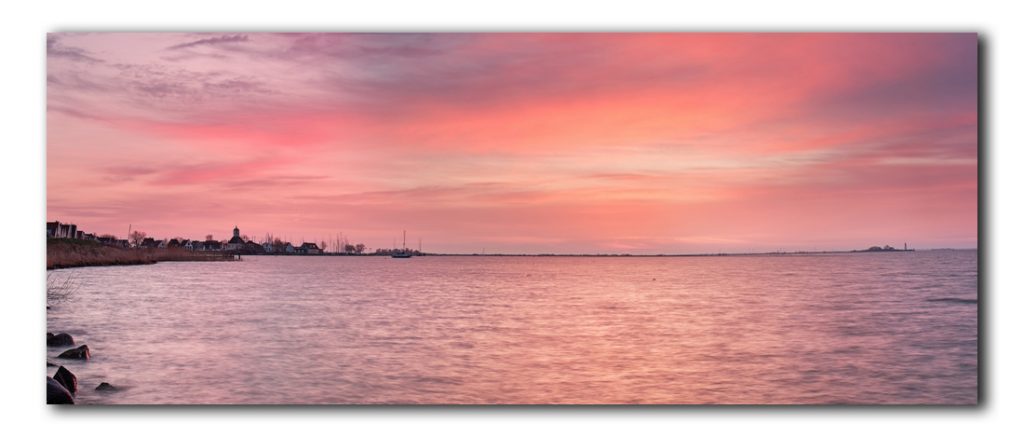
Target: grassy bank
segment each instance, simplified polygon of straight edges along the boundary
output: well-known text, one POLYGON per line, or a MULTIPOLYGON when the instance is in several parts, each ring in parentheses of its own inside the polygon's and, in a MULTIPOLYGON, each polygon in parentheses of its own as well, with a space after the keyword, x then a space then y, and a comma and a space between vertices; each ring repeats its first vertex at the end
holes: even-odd
POLYGON ((232 259, 230 255, 219 253, 192 252, 185 249, 129 249, 107 246, 94 241, 63 239, 47 239, 47 269, 54 269, 74 267, 120 265, 152 264, 161 261, 218 261, 232 259))

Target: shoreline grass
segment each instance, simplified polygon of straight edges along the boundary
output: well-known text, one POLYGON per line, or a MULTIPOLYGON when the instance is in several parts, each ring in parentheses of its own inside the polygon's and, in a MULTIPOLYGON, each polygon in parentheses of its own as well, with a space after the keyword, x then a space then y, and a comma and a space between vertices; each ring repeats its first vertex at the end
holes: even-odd
POLYGON ((136 265, 151 264, 162 261, 225 261, 234 259, 232 255, 223 253, 213 253, 195 252, 179 248, 149 249, 131 249, 108 246, 93 241, 66 239, 47 239, 47 255, 46 266, 47 270, 92 266, 136 265))

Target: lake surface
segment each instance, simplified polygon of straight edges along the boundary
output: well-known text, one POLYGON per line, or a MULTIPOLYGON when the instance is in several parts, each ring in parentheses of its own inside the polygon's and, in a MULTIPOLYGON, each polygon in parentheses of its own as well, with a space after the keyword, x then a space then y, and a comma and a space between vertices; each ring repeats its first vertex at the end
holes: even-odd
POLYGON ((567 404, 645 403, 660 404, 817 404, 821 403, 970 404, 977 403, 977 254, 976 250, 821 255, 616 258, 537 257, 420 257, 406 260, 377 257, 247 257, 243 262, 165 263, 143 266, 92 267, 55 271, 50 275, 70 275, 78 286, 73 301, 54 305, 48 312, 48 331, 69 333, 92 349, 93 359, 84 363, 54 358, 65 348, 48 348, 47 360, 66 366, 80 378, 79 404, 320 404, 324 403, 567 404), (97 392, 92 389, 103 380, 123 389, 115 393, 97 392))

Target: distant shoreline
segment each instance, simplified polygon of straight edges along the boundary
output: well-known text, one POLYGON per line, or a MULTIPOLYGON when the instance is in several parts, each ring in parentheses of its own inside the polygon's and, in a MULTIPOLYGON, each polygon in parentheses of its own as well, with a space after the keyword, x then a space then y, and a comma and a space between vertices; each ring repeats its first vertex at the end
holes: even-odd
MULTIPOLYGON (((849 250, 815 251, 767 252, 732 252, 710 253, 674 254, 566 254, 544 253, 521 254, 499 253, 490 254, 478 253, 426 253, 416 254, 412 257, 561 257, 594 257, 598 258, 609 257, 633 258, 682 257, 706 257, 729 256, 782 256, 805 255, 851 254, 860 253, 897 253, 925 251, 960 250, 978 250, 974 248, 937 248, 935 249, 912 249, 876 250, 849 250)), ((287 257, 296 256, 321 257, 389 257, 389 254, 361 254, 326 253, 322 254, 251 254, 242 256, 283 256, 287 257)))
MULTIPOLYGON (((805 255, 818 255, 864 253, 874 253, 915 252, 915 249, 905 250, 904 249, 885 251, 853 250, 837 251, 805 251, 783 252, 734 252, 679 254, 478 254, 474 253, 464 254, 439 254, 427 253, 419 256, 460 256, 483 257, 595 257, 602 258, 606 257, 637 258, 692 257, 750 256, 782 256, 805 255)), ((929 249, 933 250, 977 250, 975 249, 929 249)))
POLYGON ((82 267, 153 264, 162 261, 185 261, 194 262, 217 261, 228 261, 235 258, 235 254, 221 253, 189 252, 183 249, 131 249, 108 246, 92 241, 68 239, 47 239, 47 248, 46 269, 51 270, 82 267))
MULTIPOLYGON (((144 265, 170 261, 199 262, 242 260, 249 256, 272 257, 389 257, 389 255, 373 253, 363 254, 339 253, 305 254, 270 254, 222 252, 195 252, 182 249, 129 249, 106 246, 98 243, 78 240, 47 239, 47 270, 84 267, 131 265, 144 265)), ((508 257, 565 258, 668 258, 802 256, 854 254, 899 253, 915 252, 915 249, 885 249, 881 250, 864 249, 858 250, 806 251, 744 252, 701 253, 679 254, 557 254, 553 253, 523 254, 496 253, 492 254, 476 253, 426 253, 416 254, 412 257, 508 257)), ((925 250, 978 250, 975 248, 961 249, 947 248, 925 250)))

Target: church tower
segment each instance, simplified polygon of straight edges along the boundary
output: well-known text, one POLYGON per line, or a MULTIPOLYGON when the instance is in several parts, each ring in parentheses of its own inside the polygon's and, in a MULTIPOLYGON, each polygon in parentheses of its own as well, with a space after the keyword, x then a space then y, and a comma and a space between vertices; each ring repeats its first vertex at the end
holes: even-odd
POLYGON ((240 238, 240 232, 236 224, 233 230, 233 235, 231 239, 226 243, 225 248, 227 250, 238 250, 243 248, 245 244, 244 240, 240 238))

